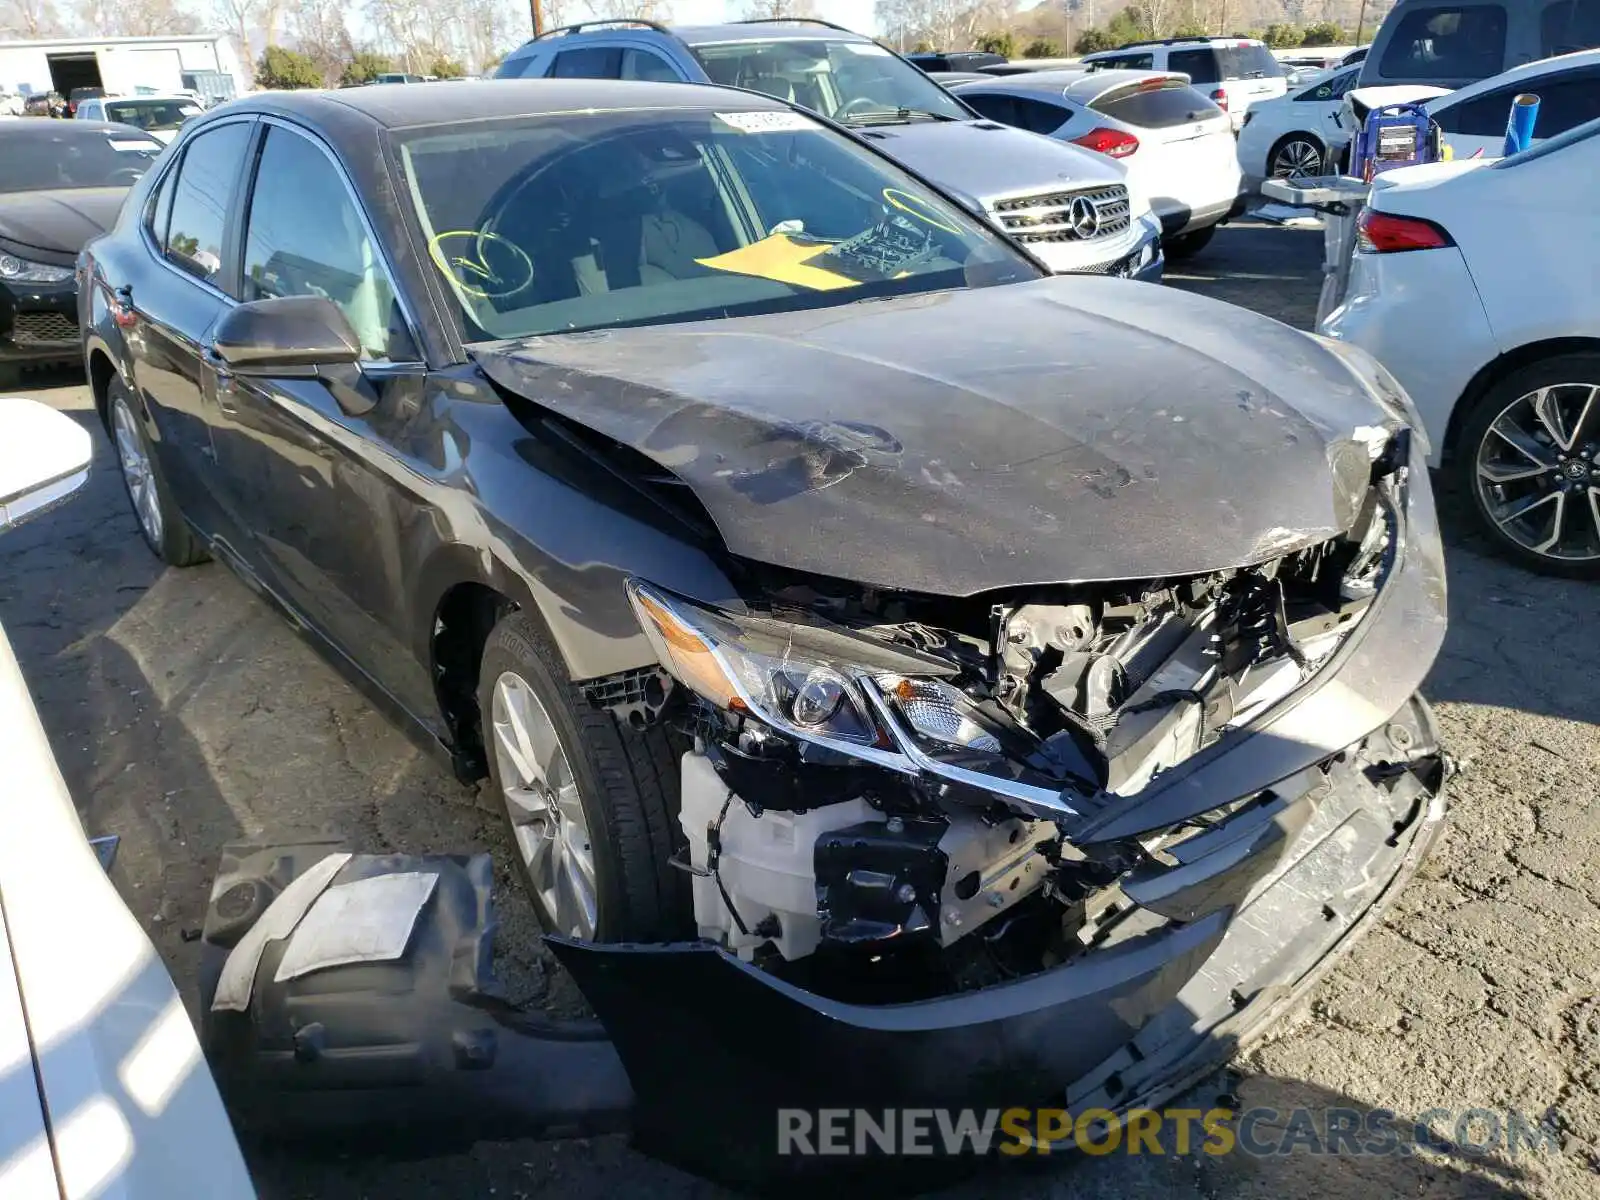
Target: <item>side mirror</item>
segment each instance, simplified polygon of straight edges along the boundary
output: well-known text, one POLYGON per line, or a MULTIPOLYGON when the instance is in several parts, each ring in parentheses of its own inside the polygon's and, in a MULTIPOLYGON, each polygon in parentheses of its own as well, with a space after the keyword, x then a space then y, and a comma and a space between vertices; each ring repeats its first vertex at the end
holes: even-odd
POLYGON ((223 365, 238 375, 313 374, 317 368, 358 363, 364 355, 358 336, 342 311, 329 299, 313 296, 292 296, 248 302, 234 307, 220 320, 213 338, 213 352, 223 365))
POLYGON ((92 441, 88 430, 68 416, 32 399, 0 400, 0 530, 8 529, 66 500, 87 481, 92 453, 92 441))

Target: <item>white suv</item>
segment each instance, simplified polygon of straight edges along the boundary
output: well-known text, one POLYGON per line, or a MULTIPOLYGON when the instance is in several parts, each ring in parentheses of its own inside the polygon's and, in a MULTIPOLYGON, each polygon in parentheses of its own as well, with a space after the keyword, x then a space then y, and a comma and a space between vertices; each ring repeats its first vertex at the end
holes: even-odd
POLYGON ((1187 74, 1192 85, 1230 115, 1235 131, 1241 127, 1250 104, 1284 95, 1288 89, 1284 69, 1269 49, 1260 40, 1231 38, 1178 38, 1128 44, 1116 50, 1085 55, 1080 62, 1092 69, 1129 69, 1166 71, 1187 74))

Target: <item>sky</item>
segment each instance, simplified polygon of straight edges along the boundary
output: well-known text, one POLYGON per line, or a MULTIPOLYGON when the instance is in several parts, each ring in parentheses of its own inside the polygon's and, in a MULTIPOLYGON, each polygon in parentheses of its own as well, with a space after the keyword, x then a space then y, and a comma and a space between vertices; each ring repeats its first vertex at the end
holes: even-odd
MULTIPOLYGON (((873 0, 815 0, 818 16, 864 34, 872 35, 878 32, 873 0)), ((716 23, 741 17, 745 6, 742 0, 672 0, 672 18, 674 22, 684 24, 716 23)))

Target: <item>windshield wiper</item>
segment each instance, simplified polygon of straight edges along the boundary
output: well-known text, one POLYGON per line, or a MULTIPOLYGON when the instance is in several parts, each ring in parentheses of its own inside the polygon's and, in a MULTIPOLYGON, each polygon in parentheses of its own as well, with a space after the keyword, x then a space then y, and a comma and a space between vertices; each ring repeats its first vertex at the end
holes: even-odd
POLYGON ((913 120, 929 120, 941 122, 948 122, 960 119, 954 116, 923 109, 901 107, 897 109, 876 110, 854 114, 839 119, 841 123, 848 126, 904 123, 913 120))

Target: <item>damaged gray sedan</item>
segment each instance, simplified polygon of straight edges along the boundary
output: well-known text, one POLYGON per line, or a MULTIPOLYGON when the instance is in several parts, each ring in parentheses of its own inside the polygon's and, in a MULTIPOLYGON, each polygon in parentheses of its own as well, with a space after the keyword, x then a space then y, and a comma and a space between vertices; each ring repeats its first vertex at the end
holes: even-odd
POLYGON ((1421 430, 1396 383, 1365 355, 1237 310, 1145 284, 1046 277, 1015 246, 857 139, 775 100, 692 85, 536 82, 260 96, 194 120, 87 256, 82 325, 96 398, 113 429, 145 538, 169 563, 217 555, 292 614, 372 690, 452 755, 464 778, 487 776, 556 954, 575 977, 600 1026, 579 1031, 513 1020, 486 1003, 487 876, 460 884, 461 921, 476 932, 442 940, 450 1000, 525 1056, 484 1052, 482 1029, 434 1011, 413 1043, 363 1002, 315 1010, 339 968, 278 977, 251 997, 264 934, 240 967, 250 897, 278 895, 292 853, 240 856, 208 920, 207 945, 230 954, 223 1077, 252 1061, 345 1089, 373 1085, 326 1048, 400 1047, 452 1035, 434 1061, 493 1081, 495 1111, 573 1129, 601 1110, 627 1113, 640 1145, 742 1183, 860 1164, 780 1158, 773 1141, 776 1112, 1065 1104, 1114 1110, 1154 1102, 1225 1056, 1318 974, 1384 904, 1425 850, 1442 817, 1446 769, 1432 718, 1418 694, 1445 628, 1444 576, 1421 430), (189 221, 189 173, 234 180, 213 251, 189 221), (315 231, 338 215, 346 257, 335 262, 315 231), (243 1010, 272 1065, 238 1050, 243 1010))

